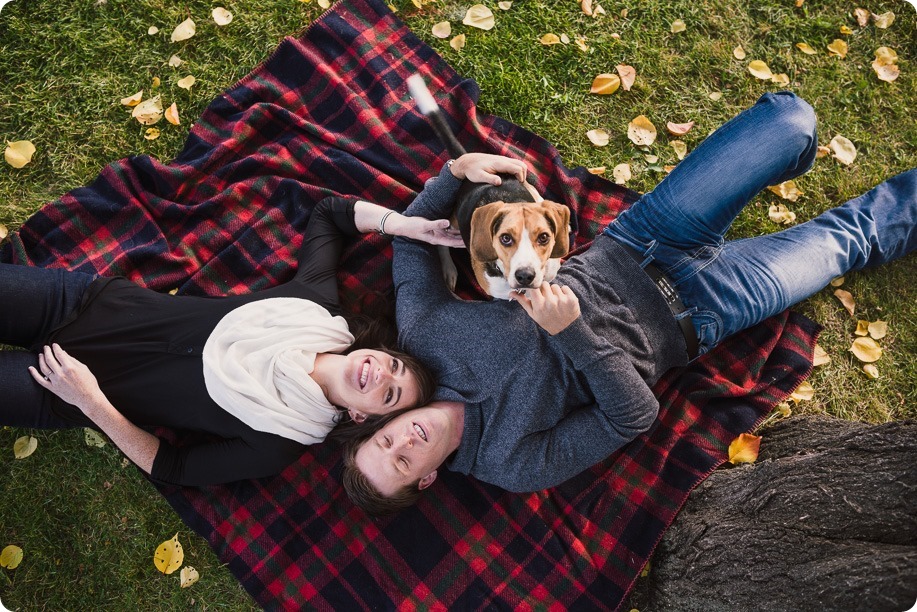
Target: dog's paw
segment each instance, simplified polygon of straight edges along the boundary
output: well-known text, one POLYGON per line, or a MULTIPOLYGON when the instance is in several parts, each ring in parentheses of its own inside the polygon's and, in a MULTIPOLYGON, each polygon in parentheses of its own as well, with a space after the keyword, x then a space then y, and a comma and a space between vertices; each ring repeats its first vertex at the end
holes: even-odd
POLYGON ((457 268, 451 257, 448 247, 440 247, 439 251, 442 275, 448 289, 454 292, 457 283, 458 273, 457 268))

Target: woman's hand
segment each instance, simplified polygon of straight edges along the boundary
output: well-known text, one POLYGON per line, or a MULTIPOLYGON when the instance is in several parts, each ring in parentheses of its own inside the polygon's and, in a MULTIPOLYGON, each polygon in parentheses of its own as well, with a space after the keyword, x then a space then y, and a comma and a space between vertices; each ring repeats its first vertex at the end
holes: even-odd
POLYGON ((386 233, 405 237, 425 242, 434 245, 441 245, 456 248, 461 248, 465 246, 460 233, 457 229, 450 228, 450 223, 448 219, 429 220, 422 217, 407 217, 394 212, 386 221, 385 227, 386 233))
POLYGON ((534 321, 552 336, 564 330, 580 316, 580 308, 578 298, 569 287, 547 283, 543 283, 538 289, 530 289, 525 294, 519 293, 511 293, 510 299, 518 302, 534 321))
POLYGON ((502 156, 479 153, 466 153, 454 161, 450 169, 454 177, 461 180, 467 179, 473 182, 484 183, 495 185, 500 185, 502 181, 498 175, 500 173, 513 175, 524 183, 527 171, 527 166, 523 161, 502 156))
POLYGON ((105 401, 105 397, 100 388, 95 377, 86 365, 69 355, 57 343, 50 346, 45 346, 43 352, 39 354, 39 369, 29 366, 29 371, 38 384, 52 392, 66 402, 77 407, 92 419, 91 408, 98 404, 100 400, 105 401))

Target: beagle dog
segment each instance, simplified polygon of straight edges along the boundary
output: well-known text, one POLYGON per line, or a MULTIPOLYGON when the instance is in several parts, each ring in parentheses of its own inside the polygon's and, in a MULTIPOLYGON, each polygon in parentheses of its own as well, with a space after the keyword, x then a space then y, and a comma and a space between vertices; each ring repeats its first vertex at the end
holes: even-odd
MULTIPOLYGON (((467 247, 476 279, 481 288, 493 298, 508 299, 512 292, 538 288, 542 283, 553 280, 560 266, 560 260, 570 249, 569 234, 570 212, 566 206, 543 199, 533 186, 510 175, 501 174, 501 186, 463 181, 457 196, 451 224, 460 231, 467 247)), ((420 75, 413 75, 407 79, 408 88, 421 113, 429 119, 432 127, 454 159, 466 152, 452 132, 420 75)), ((440 258, 444 277, 450 290, 455 290, 457 270, 447 247, 440 247, 440 258)))
MULTIPOLYGON (((553 280, 560 266, 560 260, 569 250, 569 231, 570 211, 566 206, 543 199, 532 186, 509 175, 501 175, 502 182, 500 186, 464 181, 459 191, 451 220, 452 226, 460 231, 467 247, 475 277, 481 289, 494 298, 508 299, 512 292, 537 288, 543 283, 553 280)), ((440 258, 444 277, 450 289, 454 289, 457 278, 457 270, 447 247, 440 247, 440 258)))

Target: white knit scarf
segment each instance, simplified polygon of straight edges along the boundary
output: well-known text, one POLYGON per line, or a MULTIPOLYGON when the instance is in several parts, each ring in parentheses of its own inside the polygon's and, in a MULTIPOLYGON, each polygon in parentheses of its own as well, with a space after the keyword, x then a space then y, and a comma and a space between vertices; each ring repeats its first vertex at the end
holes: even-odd
POLYGON ((324 308, 306 299, 290 298, 271 298, 249 303, 233 310, 223 317, 208 338, 203 351, 203 370, 206 387, 211 398, 226 411, 257 431, 272 433, 306 444, 321 442, 335 424, 338 412, 325 397, 320 387, 309 375, 313 370, 316 353, 340 353, 352 344, 354 339, 342 317, 332 315, 324 308))

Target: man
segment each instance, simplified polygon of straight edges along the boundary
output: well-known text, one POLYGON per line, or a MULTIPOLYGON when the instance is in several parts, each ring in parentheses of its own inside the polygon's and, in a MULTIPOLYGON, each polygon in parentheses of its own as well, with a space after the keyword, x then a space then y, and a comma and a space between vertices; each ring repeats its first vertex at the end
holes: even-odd
MULTIPOLYGON (((724 338, 780 312, 820 290, 835 276, 902 257, 917 246, 917 169, 898 175, 858 198, 802 224, 768 236, 725 242, 723 236, 738 213, 761 189, 799 176, 813 164, 817 147, 814 113, 809 105, 789 92, 769 94, 712 134, 654 189, 612 222, 587 251, 566 261, 554 282, 511 302, 463 302, 451 296, 441 280, 436 253, 422 245, 397 239, 393 266, 400 342, 437 372, 440 384, 437 403, 396 416, 367 437, 352 442, 345 453, 345 484, 351 497, 370 512, 387 512, 410 503, 434 481, 441 465, 513 491, 534 491, 554 486, 592 466, 650 427, 659 407, 650 389, 663 373, 712 348, 724 338)), ((460 182, 445 168, 405 212, 433 218, 445 216, 460 182)), ((497 162, 467 155, 454 163, 465 174, 469 167, 496 168, 497 162)))

